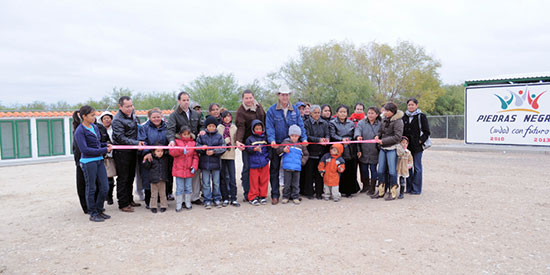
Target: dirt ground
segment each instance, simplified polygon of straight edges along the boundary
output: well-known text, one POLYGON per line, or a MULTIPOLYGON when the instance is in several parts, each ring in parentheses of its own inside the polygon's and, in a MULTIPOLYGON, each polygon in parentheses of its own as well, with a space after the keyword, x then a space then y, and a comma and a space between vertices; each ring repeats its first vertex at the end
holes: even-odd
POLYGON ((179 274, 230 273, 380 273, 387 272, 404 274, 489 273, 550 274, 550 155, 531 153, 466 152, 430 150, 424 154, 424 194, 394 201, 374 200, 362 194, 337 202, 305 199, 301 205, 269 205, 257 207, 245 204, 238 208, 231 207, 208 210, 195 206, 192 211, 174 212, 174 202, 169 202, 169 212, 154 215, 143 207, 131 214, 118 211, 116 204, 105 208, 113 218, 103 223, 92 223, 81 211, 76 194, 74 165, 72 161, 0 168, 0 273, 11 274, 89 274, 174 273, 179 274))

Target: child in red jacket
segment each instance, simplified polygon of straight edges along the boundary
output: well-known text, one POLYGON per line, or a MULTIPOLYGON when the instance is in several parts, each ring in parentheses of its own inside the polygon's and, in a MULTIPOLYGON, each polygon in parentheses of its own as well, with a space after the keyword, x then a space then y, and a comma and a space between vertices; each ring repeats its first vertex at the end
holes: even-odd
MULTIPOLYGON (((172 173, 176 178, 176 212, 180 212, 182 209, 182 202, 185 202, 185 208, 189 210, 193 207, 191 206, 192 184, 192 180, 195 174, 198 169, 199 161, 198 153, 193 149, 183 149, 175 148, 169 150, 169 154, 174 157, 172 173), (182 196, 185 192, 185 198, 182 196)), ((191 136, 191 129, 187 126, 182 126, 180 133, 176 136, 175 145, 179 147, 195 147, 195 142, 191 136)))

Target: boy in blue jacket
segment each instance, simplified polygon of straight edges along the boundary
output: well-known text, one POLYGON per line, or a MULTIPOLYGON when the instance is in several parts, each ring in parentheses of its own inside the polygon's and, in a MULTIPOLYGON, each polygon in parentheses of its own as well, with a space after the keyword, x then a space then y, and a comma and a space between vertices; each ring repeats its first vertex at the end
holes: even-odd
POLYGON ((282 155, 282 165, 284 172, 284 183, 282 204, 288 203, 290 198, 295 204, 300 204, 299 196, 300 188, 300 174, 302 166, 307 162, 309 155, 306 145, 284 145, 287 144, 294 144, 298 143, 301 135, 301 131, 300 127, 296 125, 289 126, 289 137, 282 142, 281 146, 277 148, 277 153, 282 155))
MULTIPOLYGON (((202 172, 202 189, 205 201, 205 209, 211 209, 213 199, 214 201, 214 205, 219 209, 222 205, 221 200, 220 183, 221 155, 227 150, 224 148, 217 149, 201 149, 196 151, 200 154, 199 162, 199 166, 202 172), (210 183, 212 177, 212 190, 210 183)), ((217 131, 218 120, 215 117, 211 116, 205 120, 206 132, 204 135, 199 135, 196 141, 196 147, 207 147, 226 146, 222 136, 217 131)))
POLYGON ((267 204, 267 199, 266 201, 269 179, 269 161, 271 157, 271 148, 264 146, 257 146, 260 145, 267 145, 267 139, 264 130, 264 124, 259 120, 253 120, 251 126, 253 134, 247 138, 245 144, 249 146, 251 145, 255 147, 246 147, 248 154, 250 170, 250 187, 248 195, 249 203, 255 206, 263 205, 267 204))

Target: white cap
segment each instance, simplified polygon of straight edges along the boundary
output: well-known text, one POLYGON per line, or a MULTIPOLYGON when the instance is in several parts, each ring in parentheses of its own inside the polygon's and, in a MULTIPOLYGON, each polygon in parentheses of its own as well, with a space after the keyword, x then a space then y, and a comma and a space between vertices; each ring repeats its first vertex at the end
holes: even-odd
POLYGON ((291 92, 289 88, 286 84, 283 84, 277 91, 276 89, 277 94, 290 94, 291 92))

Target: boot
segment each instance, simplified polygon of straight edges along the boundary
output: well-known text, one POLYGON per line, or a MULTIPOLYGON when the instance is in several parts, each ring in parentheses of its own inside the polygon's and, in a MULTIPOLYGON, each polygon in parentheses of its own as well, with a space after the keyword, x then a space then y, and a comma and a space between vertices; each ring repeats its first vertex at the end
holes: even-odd
POLYGON ((393 185, 392 187, 391 185, 390 191, 386 199, 387 200, 395 200, 397 196, 397 185, 393 185))
POLYGON ((107 197, 107 201, 108 205, 112 205, 114 203, 113 201, 113 197, 114 183, 110 182, 109 185, 108 193, 107 197))
POLYGON ((375 191, 370 197, 374 199, 377 199, 383 197, 385 192, 385 184, 381 182, 380 182, 378 187, 375 191))
POLYGON ((151 196, 151 190, 149 189, 150 190, 145 189, 144 192, 144 201, 146 205, 146 209, 149 209, 149 207, 151 196))
POLYGON ((184 195, 176 195, 176 212, 180 212, 182 210, 183 196, 184 195))
POLYGON ((361 189, 360 193, 364 193, 368 191, 369 187, 369 185, 370 179, 361 179, 361 181, 363 184, 362 191, 361 189))
POLYGON ((400 188, 398 199, 403 199, 404 197, 404 190, 405 186, 401 185, 400 188))
POLYGON ((191 199, 192 194, 185 194, 185 208, 189 210, 193 209, 192 208, 191 199))
POLYGON ((370 179, 370 183, 369 188, 367 192, 367 195, 373 195, 375 192, 376 184, 377 180, 375 179, 370 179))

